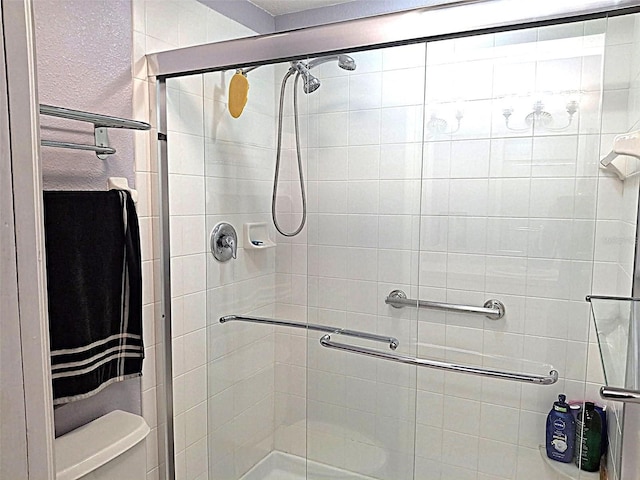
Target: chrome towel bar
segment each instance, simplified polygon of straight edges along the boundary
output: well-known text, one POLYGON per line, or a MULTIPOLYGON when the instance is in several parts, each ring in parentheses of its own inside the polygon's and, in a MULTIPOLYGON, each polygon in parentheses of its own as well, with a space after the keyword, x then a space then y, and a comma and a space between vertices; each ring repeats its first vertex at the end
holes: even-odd
POLYGON ((602 386, 600 389, 600 397, 605 400, 613 401, 617 401, 625 403, 640 403, 640 391, 614 387, 602 386))
POLYGON ((272 325, 305 329, 315 331, 334 333, 338 333, 344 335, 388 344, 390 349, 396 350, 399 345, 398 339, 394 337, 385 336, 359 331, 317 324, 280 320, 262 317, 228 315, 220 318, 218 322, 223 323, 231 321, 237 321, 272 325))
POLYGON ((503 317, 506 312, 504 304, 498 300, 492 299, 486 301, 483 307, 472 306, 422 300, 414 299, 408 299, 405 293, 401 290, 392 290, 385 299, 385 303, 395 308, 402 308, 405 306, 409 306, 456 312, 482 314, 491 319, 497 320, 503 317))
POLYGON ((152 126, 145 122, 138 121, 82 111, 69 109, 50 105, 40 104, 39 109, 41 115, 43 115, 83 122, 92 123, 94 127, 94 131, 95 145, 78 144, 74 143, 48 140, 41 140, 41 146, 94 151, 97 157, 103 160, 109 155, 117 153, 115 149, 110 147, 108 141, 107 128, 117 128, 139 130, 149 130, 152 126))
POLYGON ((41 140, 41 146, 62 148, 93 151, 100 155, 106 155, 115 154, 116 150, 110 147, 106 147, 90 145, 46 140, 41 140))
POLYGON ((472 366, 454 364, 435 360, 431 360, 380 351, 364 347, 356 346, 332 341, 330 334, 325 334, 320 340, 320 344, 324 347, 377 358, 405 364, 442 370, 451 371, 472 375, 496 378, 514 381, 545 385, 550 385, 556 383, 558 379, 558 372, 553 369, 546 375, 526 374, 504 371, 472 366))
POLYGON ((116 128, 120 128, 138 130, 148 130, 152 127, 148 123, 111 116, 54 106, 42 104, 41 103, 39 108, 40 114, 50 116, 85 122, 92 123, 97 127, 116 128))

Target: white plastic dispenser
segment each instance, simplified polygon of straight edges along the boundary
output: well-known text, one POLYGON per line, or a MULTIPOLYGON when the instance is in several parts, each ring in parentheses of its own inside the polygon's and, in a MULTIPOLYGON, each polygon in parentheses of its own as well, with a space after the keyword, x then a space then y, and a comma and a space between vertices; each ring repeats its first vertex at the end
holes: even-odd
POLYGON ((144 419, 134 414, 116 410, 55 439, 56 480, 140 480, 146 478, 146 452, 144 440, 150 430, 144 419))
POLYGON ((245 223, 243 228, 244 230, 244 249, 263 249, 275 247, 276 243, 270 238, 267 223, 245 223))
POLYGON ((621 159, 618 163, 614 163, 618 156, 625 156, 634 157, 640 161, 640 131, 636 131, 625 134, 616 136, 613 143, 613 147, 609 154, 600 161, 602 167, 615 173, 618 177, 622 181, 631 176, 638 174, 639 170, 636 161, 632 165, 627 161, 621 159))

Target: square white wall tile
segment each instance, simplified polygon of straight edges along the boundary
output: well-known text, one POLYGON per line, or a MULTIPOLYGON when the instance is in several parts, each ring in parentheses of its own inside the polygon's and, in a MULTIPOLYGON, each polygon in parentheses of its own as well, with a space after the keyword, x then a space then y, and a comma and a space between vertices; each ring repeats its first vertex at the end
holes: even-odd
POLYGON ((380 110, 375 109, 371 110, 349 111, 349 134, 348 139, 349 145, 368 145, 380 143, 381 127, 381 119, 380 110))
POLYGON ((419 67, 425 65, 426 44, 416 44, 397 47, 389 47, 381 50, 382 54, 382 67, 385 71, 389 70, 404 69, 414 67, 419 67))
POLYGON ((528 177, 531 171, 532 145, 532 138, 523 137, 525 138, 499 139, 491 139, 490 177, 528 177))
MULTIPOLYGON (((350 110, 361 110, 366 109, 379 108, 381 104, 382 90, 382 76, 380 72, 357 74, 349 76, 349 85, 348 106, 350 110)), ((357 67, 357 72, 360 72, 362 67, 356 59, 357 67)))
POLYGON ((450 170, 450 174, 451 178, 484 177, 488 176, 489 169, 490 147, 490 141, 488 140, 464 140, 452 142, 450 170))
POLYGON ((449 204, 449 215, 487 216, 488 206, 488 179, 453 179, 450 181, 449 204))
POLYGON ((424 96, 424 68, 409 68, 400 70, 389 70, 382 73, 382 107, 393 107, 409 105, 422 105, 424 96))

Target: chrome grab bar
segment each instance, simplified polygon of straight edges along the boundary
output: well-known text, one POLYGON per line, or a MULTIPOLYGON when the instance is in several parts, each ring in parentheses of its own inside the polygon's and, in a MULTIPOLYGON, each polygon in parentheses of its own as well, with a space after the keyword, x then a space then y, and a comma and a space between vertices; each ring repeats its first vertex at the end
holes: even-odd
POLYGON ((602 386, 600 389, 600 397, 605 400, 613 401, 617 401, 625 403, 640 403, 640 391, 614 387, 602 386))
POLYGON ((397 354, 388 353, 364 347, 357 346, 336 342, 331 340, 331 334, 325 334, 320 340, 320 344, 324 347, 335 349, 391 361, 411 365, 468 374, 543 385, 550 385, 556 383, 558 379, 558 372, 555 370, 551 370, 548 375, 524 374, 464 365, 453 364, 435 360, 431 360, 397 354))
POLYGON ((396 350, 399 345, 398 339, 394 337, 378 335, 371 333, 317 324, 280 320, 262 317, 228 315, 220 318, 218 322, 223 323, 231 321, 237 321, 273 325, 278 326, 291 327, 323 332, 336 333, 352 337, 375 341, 388 344, 391 350, 396 350))
POLYGON ((434 309, 438 310, 483 314, 489 318, 497 320, 503 317, 506 311, 503 303, 495 299, 487 300, 484 305, 480 307, 422 300, 412 299, 408 299, 405 293, 401 290, 392 290, 385 299, 385 303, 395 308, 402 308, 405 306, 409 306, 434 309))

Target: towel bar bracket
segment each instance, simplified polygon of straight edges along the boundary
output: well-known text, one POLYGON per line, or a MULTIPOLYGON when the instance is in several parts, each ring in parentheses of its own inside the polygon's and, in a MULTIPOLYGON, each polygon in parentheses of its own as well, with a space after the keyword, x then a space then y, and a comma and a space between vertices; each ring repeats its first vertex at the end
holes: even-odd
MULTIPOLYGON (((109 147, 107 128, 102 126, 95 126, 94 131, 95 145, 99 147, 109 147)), ((102 160, 106 160, 109 155, 101 153, 96 152, 97 157, 102 160)))

